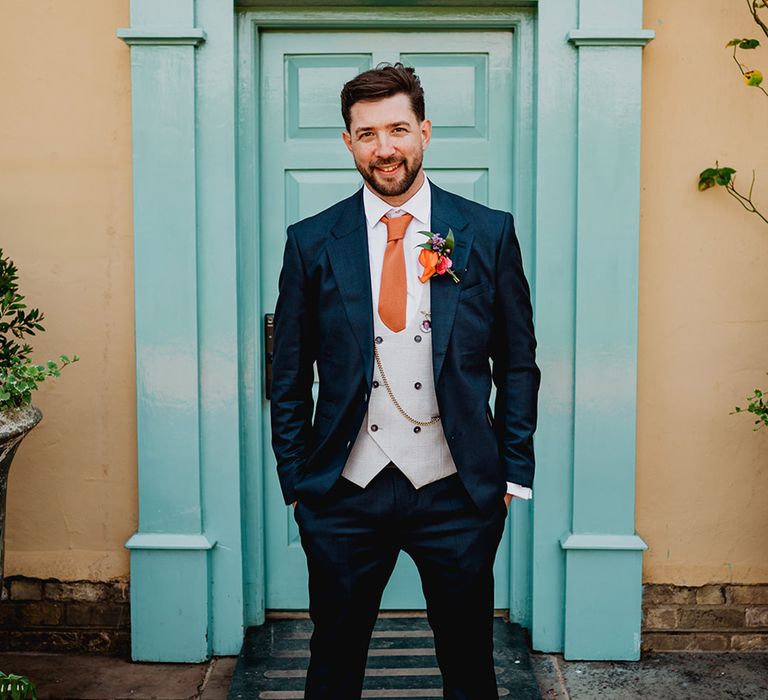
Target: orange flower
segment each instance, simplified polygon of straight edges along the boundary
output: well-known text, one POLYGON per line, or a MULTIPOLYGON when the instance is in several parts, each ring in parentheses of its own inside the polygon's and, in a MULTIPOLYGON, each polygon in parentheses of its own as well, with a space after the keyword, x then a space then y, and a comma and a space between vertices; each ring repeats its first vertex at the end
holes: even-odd
POLYGON ((424 284, 436 271, 436 267, 439 256, 437 252, 433 250, 422 248, 419 254, 418 261, 424 268, 424 272, 419 276, 419 280, 424 284))

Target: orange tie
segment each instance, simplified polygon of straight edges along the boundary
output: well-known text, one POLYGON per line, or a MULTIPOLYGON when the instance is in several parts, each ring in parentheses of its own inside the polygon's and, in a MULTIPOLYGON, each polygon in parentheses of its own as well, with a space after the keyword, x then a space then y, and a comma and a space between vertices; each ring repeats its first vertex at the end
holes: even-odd
POLYGON ((398 332, 405 328, 406 308, 406 272, 403 245, 403 239, 409 223, 414 216, 407 213, 399 217, 390 219, 388 215, 384 215, 381 220, 387 225, 387 242, 382 267, 380 292, 378 306, 379 315, 383 323, 394 332, 398 332))

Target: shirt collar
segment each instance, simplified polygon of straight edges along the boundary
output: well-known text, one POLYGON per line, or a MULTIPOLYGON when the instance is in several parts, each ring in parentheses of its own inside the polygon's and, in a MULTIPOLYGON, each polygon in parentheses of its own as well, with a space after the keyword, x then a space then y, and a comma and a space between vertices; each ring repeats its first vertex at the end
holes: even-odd
POLYGON ((363 185, 363 195, 365 215, 369 228, 373 228, 387 212, 393 209, 401 209, 410 214, 417 220, 428 228, 430 224, 429 220, 431 200, 431 191, 426 174, 422 185, 417 192, 413 194, 411 198, 401 205, 394 207, 372 192, 367 186, 363 185))

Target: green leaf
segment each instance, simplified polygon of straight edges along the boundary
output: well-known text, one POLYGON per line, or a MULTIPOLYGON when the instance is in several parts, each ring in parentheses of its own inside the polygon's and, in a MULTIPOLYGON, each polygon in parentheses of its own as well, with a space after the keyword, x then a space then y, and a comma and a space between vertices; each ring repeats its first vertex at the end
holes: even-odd
POLYGON ((744 49, 756 49, 759 45, 759 41, 756 39, 743 39, 738 44, 739 48, 744 49))
POLYGON ((736 38, 731 40, 724 46, 728 47, 737 46, 742 42, 742 38, 736 38))
POLYGON ((451 228, 449 227, 447 235, 445 239, 446 247, 452 251, 455 247, 455 242, 453 233, 451 228))
POLYGON ((754 69, 746 72, 743 77, 748 86, 759 86, 763 81, 763 76, 760 70, 754 69))
POLYGON ((707 178, 705 179, 700 179, 698 185, 698 190, 701 191, 705 191, 705 190, 715 186, 714 178, 707 178))
POLYGON ((729 183, 731 179, 730 174, 724 173, 720 173, 716 176, 715 181, 718 185, 725 186, 729 183))

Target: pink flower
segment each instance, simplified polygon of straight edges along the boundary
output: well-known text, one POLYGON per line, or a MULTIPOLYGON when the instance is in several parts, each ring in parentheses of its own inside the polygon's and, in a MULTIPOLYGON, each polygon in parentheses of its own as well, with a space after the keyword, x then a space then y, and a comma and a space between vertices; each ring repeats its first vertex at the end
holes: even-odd
POLYGON ((438 261, 435 267, 436 272, 441 275, 445 273, 452 265, 452 260, 443 254, 438 261))

